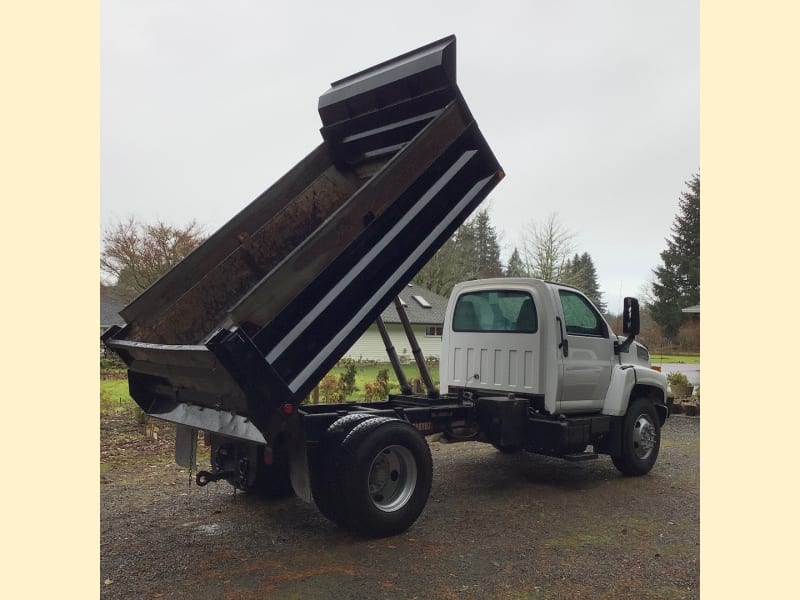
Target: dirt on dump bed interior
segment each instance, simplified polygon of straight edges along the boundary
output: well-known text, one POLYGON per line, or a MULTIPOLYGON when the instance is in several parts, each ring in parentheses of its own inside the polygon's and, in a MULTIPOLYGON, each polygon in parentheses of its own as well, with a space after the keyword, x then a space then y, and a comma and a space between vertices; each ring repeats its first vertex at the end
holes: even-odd
POLYGON ((190 472, 172 464, 172 428, 166 424, 150 425, 150 439, 131 414, 104 414, 101 435, 101 596, 108 599, 137 598, 305 599, 314 598, 526 599, 531 598, 699 598, 699 418, 672 416, 664 427, 660 460, 649 475, 637 478, 622 477, 606 457, 578 464, 525 453, 504 454, 485 444, 430 442, 434 463, 433 491, 423 514, 410 530, 398 536, 375 540, 358 539, 322 517, 314 507, 294 498, 268 502, 218 483, 200 489, 191 482, 190 472))
POLYGON ((293 249, 314 231, 357 189, 359 182, 354 175, 346 175, 331 166, 310 185, 283 207, 251 235, 242 232, 238 236, 239 246, 213 268, 174 303, 153 316, 131 324, 130 340, 156 343, 183 344, 198 343, 217 326, 234 303, 267 274, 293 249))

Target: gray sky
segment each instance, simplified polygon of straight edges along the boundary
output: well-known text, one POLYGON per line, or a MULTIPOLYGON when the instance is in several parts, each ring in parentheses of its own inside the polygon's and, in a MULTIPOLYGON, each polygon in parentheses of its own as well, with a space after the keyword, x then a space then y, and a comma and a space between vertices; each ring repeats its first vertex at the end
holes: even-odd
POLYGON ((591 253, 609 309, 619 311, 622 295, 639 295, 660 260, 684 184, 699 167, 699 2, 595 1, 461 2, 290 2, 166 0, 106 0, 101 3, 101 227, 132 214, 148 222, 158 218, 180 226, 196 218, 211 234, 321 142, 316 102, 333 80, 452 33, 458 37, 458 83, 479 125, 507 174, 487 201, 507 259, 525 224, 557 213, 562 224, 576 233, 577 250, 591 253))

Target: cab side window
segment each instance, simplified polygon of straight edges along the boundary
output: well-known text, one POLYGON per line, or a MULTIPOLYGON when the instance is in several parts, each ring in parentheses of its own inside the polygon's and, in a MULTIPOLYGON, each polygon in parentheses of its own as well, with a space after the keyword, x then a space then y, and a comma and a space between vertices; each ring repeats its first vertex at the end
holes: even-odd
POLYGON ((566 330, 568 334, 608 337, 607 329, 601 317, 587 299, 581 295, 567 290, 559 290, 559 296, 561 301, 565 322, 566 330))

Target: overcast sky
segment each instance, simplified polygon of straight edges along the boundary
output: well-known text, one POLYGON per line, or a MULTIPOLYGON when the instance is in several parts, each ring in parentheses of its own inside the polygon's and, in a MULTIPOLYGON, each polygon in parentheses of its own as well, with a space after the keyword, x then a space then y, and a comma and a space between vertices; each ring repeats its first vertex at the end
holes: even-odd
POLYGON ((105 0, 101 6, 101 227, 129 215, 183 225, 196 218, 211 234, 321 142, 316 102, 332 81, 452 33, 457 36, 457 76, 462 93, 507 175, 485 202, 500 236, 505 260, 518 242, 524 224, 557 213, 562 224, 576 233, 577 251, 591 253, 609 309, 619 311, 622 295, 639 295, 659 261, 686 182, 699 168, 699 2, 589 1, 447 2, 318 2, 105 0))

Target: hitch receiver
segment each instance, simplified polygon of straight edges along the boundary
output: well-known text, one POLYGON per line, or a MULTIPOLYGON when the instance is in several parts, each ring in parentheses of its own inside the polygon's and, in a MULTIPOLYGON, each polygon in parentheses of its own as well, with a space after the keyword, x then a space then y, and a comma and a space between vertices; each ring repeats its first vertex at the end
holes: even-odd
POLYGON ((225 471, 221 470, 216 472, 200 471, 196 474, 196 483, 199 487, 203 487, 209 483, 218 481, 227 478, 235 473, 232 471, 225 471))

